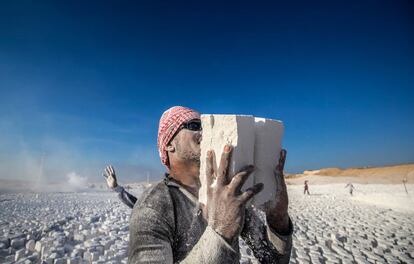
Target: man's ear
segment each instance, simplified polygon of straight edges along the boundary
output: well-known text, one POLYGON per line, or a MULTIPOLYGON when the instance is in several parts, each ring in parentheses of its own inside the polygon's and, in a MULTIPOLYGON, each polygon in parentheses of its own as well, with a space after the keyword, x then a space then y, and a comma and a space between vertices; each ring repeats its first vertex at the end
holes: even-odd
POLYGON ((175 152, 175 148, 170 142, 166 147, 167 152, 175 152))

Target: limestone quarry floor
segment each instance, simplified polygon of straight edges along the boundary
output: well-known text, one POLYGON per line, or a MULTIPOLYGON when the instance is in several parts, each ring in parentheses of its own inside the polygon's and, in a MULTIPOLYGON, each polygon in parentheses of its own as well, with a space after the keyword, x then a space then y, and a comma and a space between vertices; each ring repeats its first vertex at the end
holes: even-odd
POLYGON ((303 195, 303 186, 289 186, 290 202, 290 214, 295 227, 293 242, 294 247, 290 263, 414 263, 414 202, 414 185, 407 185, 410 195, 406 194, 403 185, 383 185, 379 184, 367 185, 354 184, 355 188, 353 197, 350 195, 344 184, 329 184, 310 186, 310 195, 303 195))
MULTIPOLYGON (((355 184, 354 196, 350 196, 344 184, 328 184, 324 185, 310 185, 311 195, 303 195, 302 185, 288 186, 290 205, 290 214, 295 227, 291 263, 414 263, 414 206, 413 202, 414 185, 407 185, 409 196, 402 185, 367 185, 355 184)), ((129 209, 119 201, 115 193, 107 192, 87 192, 83 193, 17 193, 0 195, 0 263, 41 263, 39 259, 43 259, 48 263, 125 263, 127 258, 129 209)), ((242 246, 242 263, 256 263, 249 250, 242 246)))

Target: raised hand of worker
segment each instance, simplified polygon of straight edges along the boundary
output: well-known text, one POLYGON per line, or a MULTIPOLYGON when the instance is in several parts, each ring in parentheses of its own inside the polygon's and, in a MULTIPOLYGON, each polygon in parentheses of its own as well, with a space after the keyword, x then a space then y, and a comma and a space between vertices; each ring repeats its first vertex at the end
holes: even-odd
POLYGON ((109 188, 116 188, 118 186, 116 176, 115 171, 112 165, 110 165, 105 168, 103 175, 106 179, 107 184, 109 188))
POLYGON ((208 224, 219 234, 231 243, 238 237, 243 227, 245 215, 245 211, 246 203, 264 188, 262 183, 257 184, 243 192, 240 190, 249 176, 254 170, 254 166, 248 166, 232 177, 228 176, 228 170, 232 147, 226 144, 221 158, 219 167, 217 170, 215 164, 214 151, 210 150, 207 154, 207 163, 206 170, 208 190, 207 193, 207 214, 208 224), (214 178, 216 179, 216 184, 212 185, 214 178))
POLYGON ((289 232, 289 227, 288 204, 288 197, 287 190, 284 178, 284 167, 286 158, 287 150, 282 149, 280 153, 280 157, 277 165, 274 172, 274 176, 276 180, 276 194, 273 200, 265 203, 264 208, 269 226, 274 229, 277 233, 282 234, 289 232))

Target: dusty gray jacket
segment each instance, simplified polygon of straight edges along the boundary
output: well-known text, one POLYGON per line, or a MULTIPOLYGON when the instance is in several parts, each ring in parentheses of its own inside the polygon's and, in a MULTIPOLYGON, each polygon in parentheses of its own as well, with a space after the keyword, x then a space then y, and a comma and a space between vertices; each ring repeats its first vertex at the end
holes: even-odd
MULTIPOLYGON (((201 209, 196 198, 181 186, 167 177, 165 180, 148 189, 138 200, 133 209, 130 221, 130 234, 128 263, 224 263, 239 263, 240 255, 238 241, 233 245, 229 244, 209 226, 202 216, 201 209)), ((253 210, 249 209, 246 212, 246 220, 241 236, 253 252, 256 258, 262 263, 288 263, 290 258, 292 226, 290 222, 290 233, 286 236, 281 236, 270 230, 253 210)))
POLYGON ((134 206, 137 200, 137 198, 133 195, 127 192, 122 186, 118 185, 117 187, 113 188, 114 191, 118 193, 118 198, 126 205, 132 209, 134 206))

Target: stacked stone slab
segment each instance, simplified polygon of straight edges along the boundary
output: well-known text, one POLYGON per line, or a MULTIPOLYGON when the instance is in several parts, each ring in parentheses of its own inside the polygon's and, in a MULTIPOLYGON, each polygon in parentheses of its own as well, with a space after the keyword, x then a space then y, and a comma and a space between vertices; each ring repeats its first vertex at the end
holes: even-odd
POLYGON ((208 150, 214 150, 216 158, 216 165, 219 166, 220 158, 225 144, 232 144, 233 150, 229 170, 230 175, 234 175, 245 166, 252 164, 256 166, 256 172, 252 174, 244 185, 244 189, 250 187, 255 183, 263 182, 265 189, 254 200, 254 205, 259 206, 270 199, 275 192, 275 180, 273 174, 274 169, 277 164, 281 147, 281 140, 284 128, 282 122, 263 118, 257 118, 247 115, 216 115, 208 114, 201 117, 203 132, 203 138, 201 144, 201 154, 200 177, 202 185, 199 194, 199 201, 205 204, 207 202, 206 175, 206 156, 208 150))
POLYGON ((30 193, 18 194, 0 194, 1 207, 0 214, 0 263, 91 263, 87 261, 98 263, 126 263, 129 232, 129 221, 130 209, 122 204, 114 193, 90 192, 92 193, 48 193, 34 194, 30 193), (83 259, 84 255, 88 258, 83 259))
MULTIPOLYGON (((206 159, 208 150, 213 150, 216 157, 216 165, 219 166, 221 154, 225 145, 230 143, 233 147, 232 158, 229 168, 229 172, 232 176, 244 166, 254 163, 254 143, 255 135, 254 120, 252 116, 232 115, 202 115, 201 117, 203 132, 203 138, 201 142, 201 149, 200 180, 202 184, 199 194, 199 201, 206 204, 207 200, 207 190, 206 185, 207 181, 206 176, 206 159)), ((244 186, 251 186, 253 181, 250 177, 244 186)))
POLYGON ((254 184, 259 183, 264 183, 264 189, 257 195, 253 199, 253 203, 258 206, 275 197, 276 189, 276 179, 273 173, 278 162, 281 149, 281 140, 283 135, 284 129, 283 123, 280 121, 255 117, 255 135, 254 158, 254 164, 256 168, 253 177, 254 184))

